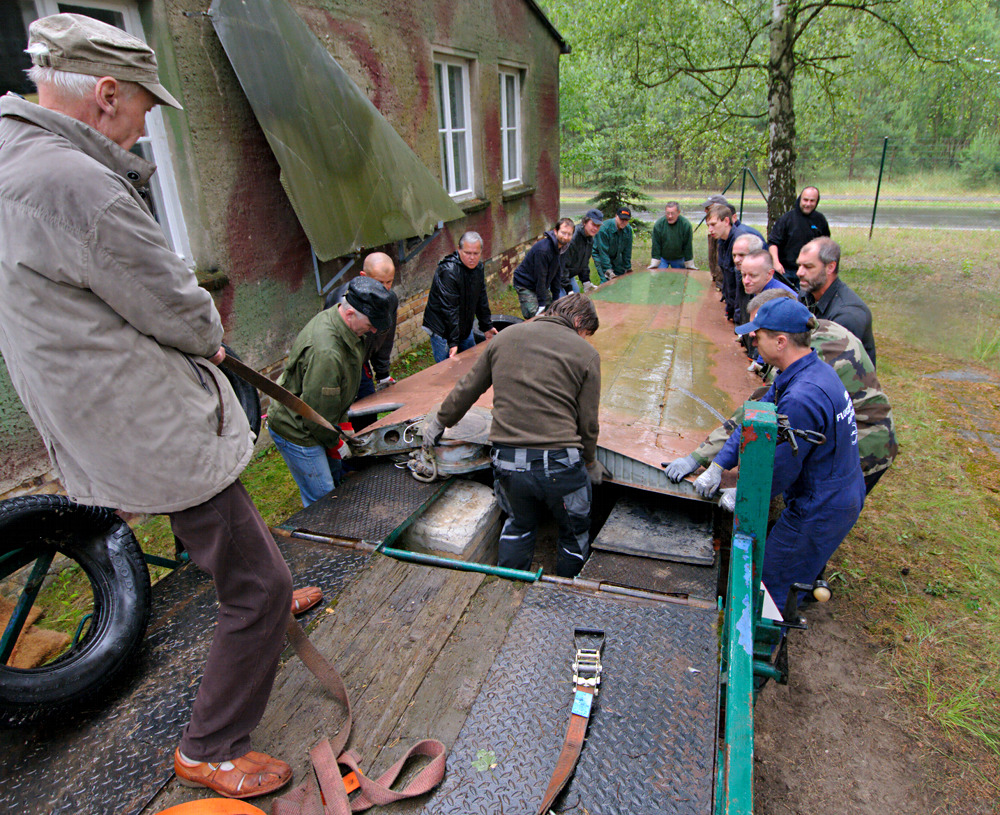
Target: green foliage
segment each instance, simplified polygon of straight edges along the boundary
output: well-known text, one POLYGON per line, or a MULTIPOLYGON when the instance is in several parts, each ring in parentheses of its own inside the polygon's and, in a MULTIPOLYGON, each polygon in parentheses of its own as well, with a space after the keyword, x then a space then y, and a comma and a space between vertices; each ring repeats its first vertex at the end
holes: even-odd
POLYGON ((960 163, 962 171, 969 186, 975 188, 980 188, 1000 182, 1000 137, 995 133, 988 132, 984 129, 979 131, 972 140, 968 147, 963 151, 960 163))
MULTIPOLYGON (((721 189, 746 162, 761 181, 765 181, 768 150, 768 113, 771 0, 726 0, 718 5, 689 0, 627 0, 611 5, 590 0, 544 0, 543 6, 574 50, 561 61, 562 170, 565 184, 581 185, 606 167, 611 142, 620 141, 626 166, 637 178, 656 177, 673 189, 721 189)), ((890 137, 887 176, 896 179, 933 170, 957 170, 964 156, 989 159, 988 148, 971 145, 979 133, 996 132, 1000 114, 1000 19, 995 8, 962 0, 943 5, 926 0, 853 0, 839 4, 822 0, 803 12, 795 48, 794 94, 798 185, 833 176, 872 182, 878 172, 883 137, 890 137)))

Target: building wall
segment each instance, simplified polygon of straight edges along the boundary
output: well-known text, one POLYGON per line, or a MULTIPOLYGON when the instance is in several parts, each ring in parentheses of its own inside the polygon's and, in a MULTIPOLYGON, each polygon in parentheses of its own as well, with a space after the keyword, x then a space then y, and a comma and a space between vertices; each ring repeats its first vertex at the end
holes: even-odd
MULTIPOLYGON (((402 304, 398 348, 403 351, 426 339, 419 327, 429 285, 438 260, 455 249, 461 233, 471 229, 482 234, 488 275, 509 280, 512 259, 559 218, 558 77, 559 43, 524 0, 473 0, 459 4, 446 0, 291 0, 292 6, 436 177, 441 167, 433 64, 435 53, 467 55, 473 60, 471 73, 476 197, 462 204, 467 216, 449 224, 414 258, 397 269, 396 287, 402 304), (524 188, 503 192, 500 142, 498 61, 522 67, 524 188)), ((184 104, 184 112, 167 111, 165 117, 186 226, 199 275, 208 280, 226 328, 226 342, 259 369, 272 368, 284 357, 296 333, 322 305, 315 284, 311 249, 279 181, 279 168, 207 16, 208 0, 140 0, 139 8, 147 38, 157 51, 163 82, 184 104)), ((0 497, 47 484, 52 478, 44 448, 15 396, 0 359, 0 440, 6 452, 0 468, 0 497)), ((345 264, 342 259, 319 265, 325 280, 345 264)), ((396 246, 381 248, 396 257, 396 246)))

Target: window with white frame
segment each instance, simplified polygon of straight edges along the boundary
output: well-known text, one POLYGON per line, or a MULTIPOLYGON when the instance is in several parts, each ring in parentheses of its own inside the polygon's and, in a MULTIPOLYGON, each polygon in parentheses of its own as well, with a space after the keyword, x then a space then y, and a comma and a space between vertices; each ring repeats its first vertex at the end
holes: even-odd
MULTIPOLYGON (((157 104, 146 117, 146 133, 131 150, 158 166, 150 181, 148 202, 155 217, 161 226, 173 251, 193 264, 193 258, 184 223, 161 109, 157 104)), ((142 40, 145 38, 135 0, 80 0, 74 3, 64 3, 57 0, 21 0, 20 9, 25 28, 35 19, 57 13, 74 13, 86 15, 122 29, 142 40)))
POLYGON ((443 185, 454 198, 472 196, 474 183, 471 120, 469 65, 465 61, 441 58, 434 63, 436 88, 438 97, 439 119, 439 131, 443 185))
POLYGON ((521 82, 520 72, 503 71, 499 72, 500 91, 500 124, 503 161, 503 186, 512 186, 522 182, 521 157, 521 138, 522 126, 520 96, 521 82))

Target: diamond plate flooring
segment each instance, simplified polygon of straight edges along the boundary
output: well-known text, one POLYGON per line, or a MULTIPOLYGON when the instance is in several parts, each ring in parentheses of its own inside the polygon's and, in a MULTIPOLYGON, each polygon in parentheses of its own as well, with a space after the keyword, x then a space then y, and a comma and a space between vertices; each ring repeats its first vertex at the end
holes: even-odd
MULTIPOLYGON (((104 815, 139 812, 172 777, 172 754, 188 717, 208 650, 217 607, 210 578, 191 564, 175 571, 154 585, 152 619, 137 663, 113 698, 58 721, 0 732, 0 755, 4 755, 0 778, 0 812, 16 812, 20 815, 71 813, 75 815, 104 815)), ((364 555, 327 546, 278 540, 278 545, 289 564, 296 585, 320 585, 328 602, 337 596, 368 558, 364 555)))
POLYGON ((577 771, 555 810, 606 815, 652 815, 656 813, 712 813, 717 677, 715 612, 664 604, 646 606, 593 595, 582 595, 555 587, 535 585, 529 590, 448 760, 448 775, 423 811, 429 815, 460 815, 534 812, 539 805, 561 747, 572 701, 571 670, 574 626, 603 627, 607 634, 601 691, 577 771))
POLYGON ((360 540, 377 543, 382 541, 400 526, 401 520, 412 517, 438 496, 448 482, 424 483, 417 481, 406 468, 397 467, 392 461, 382 459, 372 462, 365 462, 361 471, 346 479, 335 490, 294 515, 279 526, 284 530, 301 531, 343 539, 360 540))

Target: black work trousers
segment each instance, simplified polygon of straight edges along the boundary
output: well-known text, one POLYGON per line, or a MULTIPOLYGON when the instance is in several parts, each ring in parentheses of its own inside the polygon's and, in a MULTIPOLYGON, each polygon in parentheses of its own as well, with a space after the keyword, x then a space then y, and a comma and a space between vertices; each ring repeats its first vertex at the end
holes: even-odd
POLYGON ((169 515, 173 532, 198 567, 212 576, 220 603, 214 636, 188 724, 179 747, 188 759, 216 762, 237 758, 251 750, 250 735, 264 713, 285 641, 286 626, 290 615, 292 576, 272 536, 242 484, 238 480, 205 503, 169 515))
MULTIPOLYGON (((589 553, 590 510, 592 490, 588 474, 578 451, 572 451, 575 460, 571 462, 566 451, 546 451, 527 449, 529 459, 520 470, 510 469, 509 456, 494 454, 494 491, 500 507, 508 516, 501 531, 498 566, 526 570, 531 568, 538 525, 548 513, 557 521, 559 530, 557 576, 574 578, 580 571, 589 553), (535 457, 545 453, 551 455, 535 457)), ((505 448, 504 453, 516 449, 505 448)))

